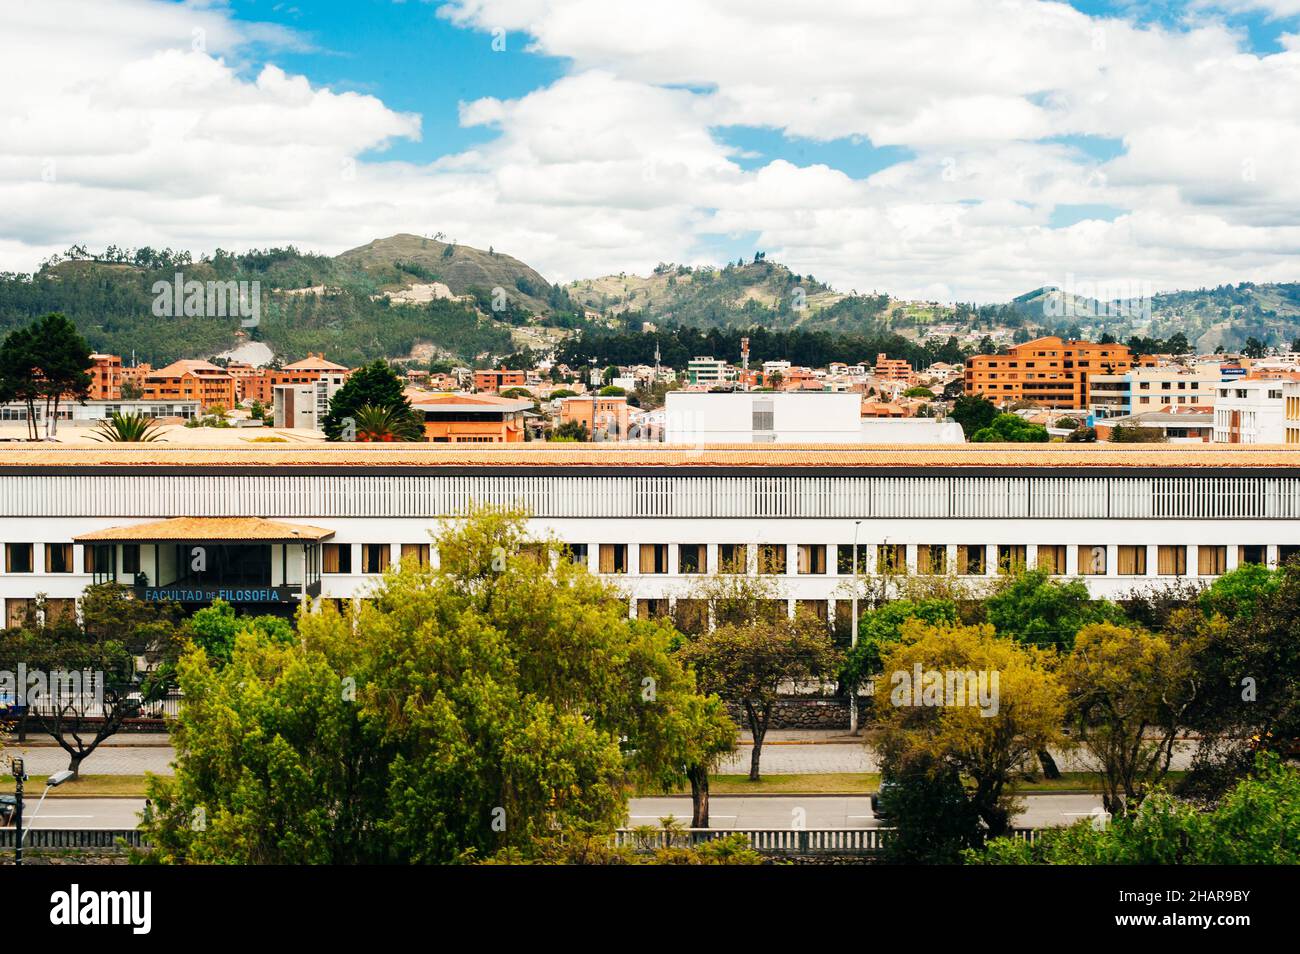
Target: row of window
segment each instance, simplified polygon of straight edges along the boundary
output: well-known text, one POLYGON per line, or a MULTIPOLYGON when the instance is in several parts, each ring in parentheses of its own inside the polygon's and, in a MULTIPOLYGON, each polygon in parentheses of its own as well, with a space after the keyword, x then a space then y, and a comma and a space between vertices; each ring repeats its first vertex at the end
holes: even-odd
MULTIPOLYGON (((794 548, 794 574, 820 575, 829 573, 828 558, 833 550, 835 573, 842 575, 873 572, 880 574, 908 573, 908 546, 912 546, 918 575, 988 575, 989 548, 983 544, 956 545, 952 563, 948 544, 883 544, 851 546, 801 543, 794 548)), ((691 575, 708 573, 743 574, 750 571, 750 543, 718 543, 716 564, 709 568, 707 544, 678 544, 676 574, 691 575)), ((360 565, 354 570, 352 544, 328 543, 321 548, 323 574, 379 574, 389 567, 391 551, 390 544, 360 544, 360 565)), ((786 575, 792 573, 785 544, 756 544, 753 567, 763 575, 786 575)), ((1149 575, 1147 545, 1117 545, 1115 573, 1124 577, 1149 575)), ((1111 571, 1107 545, 1076 545, 1076 572, 1081 575, 1108 575, 1111 571)), ((630 573, 629 544, 598 544, 596 571, 605 575, 630 573)), ((645 575, 671 575, 669 544, 640 544, 638 572, 645 575)), ((1188 551, 1185 545, 1157 545, 1155 572, 1159 575, 1186 576, 1188 551)), ((1221 575, 1228 570, 1227 545, 1198 545, 1196 574, 1203 576, 1221 575)), ((1057 576, 1067 574, 1067 544, 1039 544, 1036 549, 1036 567, 1057 576)), ((33 543, 6 543, 4 548, 6 574, 34 573, 33 543)), ((46 574, 74 573, 72 543, 48 543, 44 545, 46 574)), ((1028 546, 999 543, 996 547, 995 570, 1003 574, 1028 565, 1028 546)), ((430 565, 431 545, 426 543, 400 544, 400 559, 412 558, 421 566, 430 565)), ((140 572, 140 545, 123 545, 120 572, 130 574, 140 572)), ((1238 564, 1267 562, 1266 545, 1240 545, 1238 551, 1238 564)), ((106 547, 86 547, 85 572, 94 573, 98 561, 107 561, 106 547)), ((586 564, 589 558, 588 544, 569 544, 566 549, 573 561, 586 564)), ((1280 545, 1277 553, 1281 562, 1300 554, 1300 545, 1280 545)))

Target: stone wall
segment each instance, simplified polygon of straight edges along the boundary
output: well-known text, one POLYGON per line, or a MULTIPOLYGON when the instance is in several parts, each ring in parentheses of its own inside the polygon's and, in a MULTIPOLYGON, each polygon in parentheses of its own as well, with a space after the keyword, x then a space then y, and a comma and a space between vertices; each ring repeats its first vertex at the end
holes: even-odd
MULTIPOLYGON (((848 731, 850 724, 849 704, 847 698, 786 698, 779 700, 773 708, 770 729, 828 729, 848 731)), ((734 720, 743 728, 746 724, 743 708, 729 704, 728 708, 734 720)))

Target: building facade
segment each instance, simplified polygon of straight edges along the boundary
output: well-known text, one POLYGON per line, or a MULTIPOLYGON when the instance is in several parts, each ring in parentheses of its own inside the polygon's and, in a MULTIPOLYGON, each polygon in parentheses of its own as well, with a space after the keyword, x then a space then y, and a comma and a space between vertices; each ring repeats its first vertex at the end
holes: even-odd
POLYGON ((1283 393, 1286 382, 1279 380, 1258 380, 1245 378, 1219 384, 1214 413, 1214 442, 1229 444, 1279 444, 1285 442, 1283 393))
POLYGON ((1047 407, 1067 409, 1085 409, 1088 405, 1089 379, 1092 374, 1121 374, 1133 367, 1134 361, 1127 346, 1116 344, 1096 344, 1084 341, 1066 341, 1053 335, 1010 347, 1006 355, 978 355, 967 359, 963 388, 967 395, 981 395, 999 404, 1011 401, 1026 401, 1047 407))
POLYGON ((475 504, 519 507, 530 514, 530 532, 564 542, 573 558, 618 587, 634 615, 674 614, 685 627, 708 617, 700 598, 702 576, 723 571, 767 576, 781 610, 807 609, 840 626, 867 590, 859 576, 954 573, 976 585, 1021 564, 1081 579, 1096 596, 1116 597, 1176 579, 1205 583, 1245 562, 1271 564, 1300 555, 1300 448, 1036 445, 890 448, 697 448, 657 444, 592 446, 535 444, 506 448, 417 445, 215 448, 18 446, 0 449, 0 533, 5 559, 0 589, 7 619, 26 611, 40 594, 64 609, 94 580, 117 579, 148 599, 173 599, 193 607, 219 596, 252 612, 291 611, 299 600, 363 598, 386 567, 405 557, 435 563, 438 522, 475 504))
POLYGON ((524 399, 509 399, 487 394, 467 394, 463 393, 435 394, 407 389, 406 394, 415 413, 423 418, 426 441, 437 443, 472 444, 523 443, 527 438, 525 417, 533 408, 532 401, 524 399))
POLYGON ((1217 365, 1208 365, 1191 370, 1182 368, 1150 367, 1134 368, 1123 374, 1091 374, 1088 379, 1088 410, 1098 419, 1164 411, 1180 412, 1192 408, 1210 409, 1214 406, 1222 375, 1217 365))
POLYGON ((669 391, 665 398, 665 441, 683 444, 716 443, 830 443, 851 444, 862 442, 862 399, 857 393, 801 392, 750 392, 720 393, 669 391))

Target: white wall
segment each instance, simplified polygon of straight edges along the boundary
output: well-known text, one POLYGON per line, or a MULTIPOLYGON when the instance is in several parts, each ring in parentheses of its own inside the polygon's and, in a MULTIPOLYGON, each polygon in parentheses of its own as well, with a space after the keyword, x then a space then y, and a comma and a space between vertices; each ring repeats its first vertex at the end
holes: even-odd
POLYGON ((778 443, 857 443, 861 441, 861 396, 857 394, 817 392, 747 392, 720 394, 692 392, 668 392, 666 399, 666 442, 672 443, 755 443, 754 412, 756 405, 770 405, 773 412, 773 429, 770 433, 778 443))

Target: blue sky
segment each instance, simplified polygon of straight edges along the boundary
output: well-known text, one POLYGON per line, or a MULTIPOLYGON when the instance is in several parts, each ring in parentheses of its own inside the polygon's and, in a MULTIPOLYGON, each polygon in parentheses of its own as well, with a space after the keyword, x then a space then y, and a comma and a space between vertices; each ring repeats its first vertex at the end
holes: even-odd
MULTIPOLYGON (((421 115, 422 141, 393 143, 383 157, 423 163, 493 139, 497 132, 487 127, 462 127, 457 104, 485 97, 515 98, 560 79, 570 66, 568 59, 528 51, 531 38, 522 32, 504 33, 504 50, 493 49, 494 37, 488 32, 454 25, 438 14, 439 2, 379 0, 308 0, 269 3, 265 0, 230 0, 230 7, 239 19, 280 25, 297 33, 307 48, 301 51, 277 50, 266 55, 267 61, 310 78, 314 84, 375 95, 392 109, 421 115)), ((751 170, 779 158, 802 166, 820 162, 861 179, 912 155, 905 147, 876 147, 863 135, 823 141, 786 135, 780 130, 766 127, 729 126, 714 129, 719 140, 737 148, 736 164, 751 170)), ((1122 0, 1076 0, 1070 5, 1085 13, 1176 29, 1186 29, 1193 11, 1187 4, 1122 0)), ((1217 16, 1242 33, 1245 49, 1259 53, 1277 52, 1281 34, 1299 29, 1293 21, 1270 19, 1265 10, 1243 13, 1217 11, 1217 16)), ((1099 159, 1110 159, 1122 152, 1122 142, 1094 137, 1072 136, 1046 140, 1066 142, 1099 159)))
POLYGON ((718 264, 757 252, 834 285, 935 300, 1000 301, 1042 285, 1081 281, 1166 288, 1300 279, 1300 0, 1188 0, 1187 4, 1028 0, 799 0, 446 0, 48 0, 15 6, 0 35, 0 209, 0 269, 27 270, 72 244, 232 249, 289 244, 331 254, 398 232, 433 234, 518 255, 553 281, 648 270, 659 262, 718 264))

